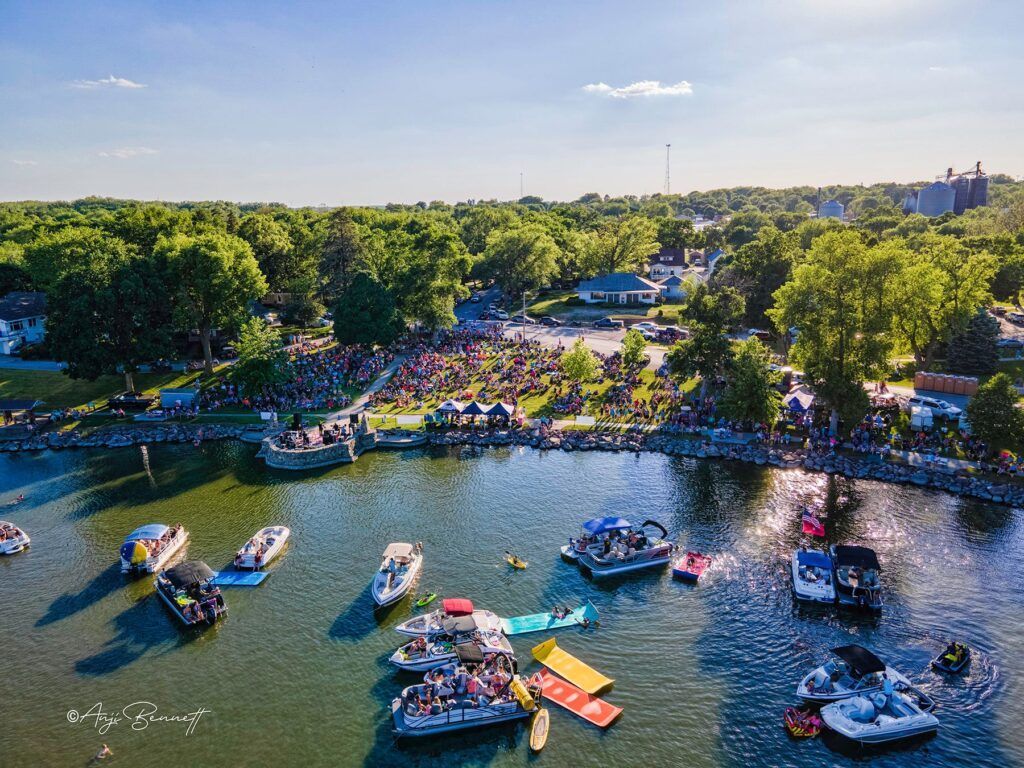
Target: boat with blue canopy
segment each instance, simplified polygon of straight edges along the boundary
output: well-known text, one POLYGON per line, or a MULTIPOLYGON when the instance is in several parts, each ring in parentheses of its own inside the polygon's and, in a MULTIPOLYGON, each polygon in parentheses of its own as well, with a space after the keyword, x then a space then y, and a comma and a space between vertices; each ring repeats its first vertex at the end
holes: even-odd
POLYGON ((647 568, 661 567, 668 564, 675 549, 675 543, 668 538, 668 532, 658 521, 646 520, 642 525, 625 529, 620 528, 612 529, 595 544, 589 545, 579 557, 579 565, 585 572, 596 578, 647 568))
POLYGON ((156 573, 163 569, 164 565, 183 547, 188 538, 188 532, 179 524, 172 527, 162 524, 146 524, 129 533, 119 550, 121 572, 128 574, 156 573))
POLYGON ((835 602, 836 595, 832 560, 824 551, 801 549, 794 551, 791 561, 791 567, 794 593, 798 600, 831 604, 835 602))
POLYGON ((569 562, 577 563, 581 555, 586 552, 587 548, 594 545, 601 545, 602 541, 612 532, 631 529, 632 525, 630 521, 622 517, 613 516, 590 519, 582 524, 582 531, 580 537, 570 537, 569 543, 560 548, 562 557, 569 562))

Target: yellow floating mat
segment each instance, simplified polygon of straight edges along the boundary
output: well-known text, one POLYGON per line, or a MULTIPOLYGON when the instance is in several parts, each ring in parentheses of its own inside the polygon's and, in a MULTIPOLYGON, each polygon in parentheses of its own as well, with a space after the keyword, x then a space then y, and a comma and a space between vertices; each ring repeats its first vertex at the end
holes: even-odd
POLYGON ((552 638, 532 648, 532 655, 538 661, 585 692, 591 694, 595 694, 613 686, 614 680, 601 674, 594 669, 557 646, 556 640, 552 638))

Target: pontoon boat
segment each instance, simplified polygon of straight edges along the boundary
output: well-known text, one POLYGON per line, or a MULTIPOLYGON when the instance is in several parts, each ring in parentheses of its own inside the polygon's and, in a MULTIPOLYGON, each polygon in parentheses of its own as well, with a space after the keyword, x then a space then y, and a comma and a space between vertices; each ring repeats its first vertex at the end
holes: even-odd
POLYGON ((561 556, 568 562, 577 563, 580 557, 590 546, 601 545, 603 539, 613 532, 628 530, 633 526, 629 521, 621 517, 600 517, 583 522, 581 536, 569 539, 569 543, 560 548, 561 556))
POLYGON ((472 616, 478 628, 485 631, 501 631, 502 626, 500 617, 490 611, 482 610, 475 610, 472 602, 465 599, 443 599, 442 608, 429 613, 417 616, 402 623, 395 627, 396 631, 404 635, 415 637, 421 636, 430 637, 445 633, 445 622, 450 619, 466 616, 472 616))
POLYGON ((4 521, 0 521, 0 555, 8 555, 17 553, 22 551, 30 545, 31 540, 28 534, 11 522, 4 521))
POLYGON ((372 583, 371 590, 373 598, 379 606, 391 604, 401 599, 410 589, 422 565, 422 544, 390 543, 384 552, 381 565, 372 583))
POLYGON ((668 531, 657 522, 649 520, 636 529, 613 531, 599 546, 591 546, 580 556, 579 565, 594 577, 601 577, 620 574, 639 569, 663 566, 669 563, 675 545, 667 539, 668 531), (660 532, 660 536, 646 534, 646 528, 653 528, 660 532))
POLYGON ((793 553, 791 567, 794 593, 798 599, 808 601, 831 604, 835 602, 836 594, 833 582, 832 560, 823 551, 799 549, 793 553))
POLYGON ((260 530, 237 552, 234 562, 235 568, 258 570, 265 566, 282 551, 290 535, 290 529, 283 526, 270 526, 260 530))
POLYGON ((138 528, 128 535, 120 549, 120 565, 122 573, 138 574, 143 573, 155 573, 163 569, 167 562, 178 552, 188 539, 188 532, 179 524, 171 528, 162 524, 150 524, 138 528))
POLYGON ((831 649, 835 657, 805 676, 797 686, 797 696, 806 701, 828 703, 881 690, 884 673, 897 689, 908 688, 912 685, 907 678, 893 668, 889 667, 873 653, 859 645, 848 645, 831 649))
POLYGON ((847 738, 860 743, 875 744, 890 742, 936 732, 940 721, 930 712, 935 702, 915 690, 917 701, 908 693, 895 692, 889 695, 877 692, 868 696, 858 696, 823 707, 820 714, 823 721, 830 729, 847 738))
POLYGON ((869 548, 860 546, 832 545, 831 551, 837 596, 839 603, 876 611, 881 610, 883 605, 881 586, 878 575, 881 569, 875 552, 869 548))
POLYGON ((206 623, 211 624, 227 612, 227 608, 219 587, 212 583, 215 573, 202 561, 186 561, 158 574, 155 583, 157 593, 174 614, 185 624, 190 626, 206 623))

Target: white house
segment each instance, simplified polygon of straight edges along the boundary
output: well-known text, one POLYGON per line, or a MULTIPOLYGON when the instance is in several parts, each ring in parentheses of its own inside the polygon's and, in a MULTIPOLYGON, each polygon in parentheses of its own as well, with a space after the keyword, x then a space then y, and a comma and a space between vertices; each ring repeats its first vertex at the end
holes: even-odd
POLYGON ((45 334, 46 299, 45 293, 16 291, 8 294, 0 300, 0 354, 10 355, 25 345, 41 342, 45 334))
POLYGON ((659 282, 671 275, 679 275, 688 268, 689 264, 687 250, 665 247, 649 258, 649 277, 652 281, 659 282))
POLYGON ((679 275, 674 274, 659 281, 662 290, 662 294, 665 299, 669 301, 681 301, 687 297, 689 290, 689 282, 679 275))
POLYGON ((661 292, 661 286, 647 279, 632 273, 618 272, 579 282, 577 289, 577 296, 587 303, 646 304, 653 304, 661 292))

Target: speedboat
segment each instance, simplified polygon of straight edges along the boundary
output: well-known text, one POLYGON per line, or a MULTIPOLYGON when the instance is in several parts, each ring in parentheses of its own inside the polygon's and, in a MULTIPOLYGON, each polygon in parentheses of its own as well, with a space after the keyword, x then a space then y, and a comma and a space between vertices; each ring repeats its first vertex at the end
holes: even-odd
POLYGON ((857 742, 867 744, 880 744, 936 732, 940 723, 931 712, 935 705, 933 701, 915 689, 918 700, 914 700, 909 693, 897 692, 888 695, 879 692, 869 695, 862 695, 827 705, 821 709, 820 715, 825 725, 838 734, 857 742))
POLYGON ((490 611, 474 609, 473 603, 466 599, 443 599, 442 608, 429 613, 417 616, 402 623, 395 627, 396 631, 404 635, 415 637, 423 636, 430 637, 446 633, 445 624, 450 619, 468 616, 472 616, 476 626, 484 631, 502 631, 502 626, 500 617, 490 611))
POLYGON ((561 556, 568 562, 577 563, 580 557, 587 551, 588 547, 601 544, 603 539, 615 531, 629 530, 633 525, 623 517, 601 517, 588 520, 582 524, 582 531, 580 537, 570 537, 568 544, 564 545, 560 548, 561 556))
POLYGON ((833 582, 832 561, 824 551, 800 549, 793 553, 791 567, 794 593, 799 600, 831 604, 835 602, 836 594, 833 582))
POLYGON ((171 528, 162 524, 149 524, 138 528, 129 534, 120 548, 120 562, 121 572, 130 574, 155 573, 163 569, 164 565, 178 552, 188 539, 188 532, 179 524, 171 528))
POLYGON ((398 648, 388 661, 400 669, 408 671, 427 671, 457 660, 460 647, 475 646, 484 654, 502 653, 514 658, 513 650, 506 637, 499 631, 491 631, 481 628, 474 617, 470 615, 448 619, 445 623, 445 631, 441 634, 430 637, 420 636, 398 648))
POLYGON ((835 657, 806 675, 797 686, 797 696, 806 701, 828 703, 880 691, 882 687, 884 674, 897 689, 910 688, 911 682, 895 669, 889 667, 872 652, 858 645, 848 645, 831 649, 835 657))
POLYGON ((282 551, 290 535, 290 529, 283 526, 271 526, 260 529, 236 554, 234 564, 236 568, 257 570, 265 566, 282 551))
POLYGON ((696 583, 705 570, 709 567, 712 561, 711 557, 695 551, 688 551, 685 556, 679 559, 673 566, 672 570, 673 576, 684 581, 696 583))
POLYGON ((30 545, 31 540, 28 534, 17 526, 10 522, 4 521, 0 521, 0 554, 5 555, 15 554, 22 551, 30 545))
POLYGON ((392 703, 393 730, 397 737, 424 737, 523 719, 532 715, 541 700, 540 688, 526 683, 513 672, 513 662, 510 656, 499 654, 489 663, 471 648, 461 649, 471 656, 461 660, 480 669, 474 675, 461 666, 446 667, 440 678, 433 677, 421 684, 408 687, 392 703))
POLYGON ((634 529, 613 531, 599 546, 591 546, 580 556, 579 563, 581 567, 595 578, 619 574, 639 569, 663 566, 669 563, 675 545, 667 539, 668 531, 657 522, 649 520, 638 528, 634 529), (655 528, 661 535, 649 535, 645 532, 647 528, 655 528))
POLYGON ((155 583, 157 593, 174 614, 186 625, 191 626, 203 623, 212 624, 228 611, 219 587, 212 583, 216 574, 203 561, 185 561, 158 574, 155 583))
POLYGON ((875 611, 881 610, 883 605, 879 575, 881 568, 875 552, 869 548, 860 546, 832 545, 831 550, 836 593, 839 603, 875 611))
POLYGON ((418 543, 416 545, 405 543, 390 543, 384 552, 381 565, 371 585, 371 590, 374 601, 380 606, 388 605, 399 600, 408 593, 422 565, 422 545, 418 543))

